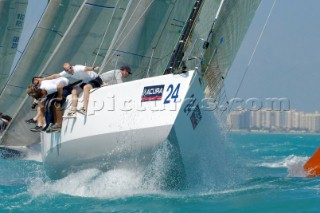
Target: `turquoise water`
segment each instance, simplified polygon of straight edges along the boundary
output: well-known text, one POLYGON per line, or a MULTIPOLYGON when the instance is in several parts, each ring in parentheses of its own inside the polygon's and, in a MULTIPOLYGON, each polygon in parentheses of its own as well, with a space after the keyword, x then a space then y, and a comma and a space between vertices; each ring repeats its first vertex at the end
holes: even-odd
MULTIPOLYGON (((305 178, 302 167, 307 160, 320 145, 320 135, 236 134, 230 134, 224 139, 230 154, 228 163, 223 160, 214 163, 215 166, 219 165, 219 171, 223 169, 227 171, 228 176, 222 178, 220 186, 216 181, 210 180, 211 176, 206 176, 209 184, 191 184, 184 190, 166 190, 161 188, 152 177, 148 180, 143 176, 143 172, 138 170, 121 169, 105 172, 94 169, 85 170, 68 176, 62 180, 53 181, 46 177, 40 155, 34 152, 29 154, 23 159, 6 159, 0 158, 0 212, 320 212, 320 178, 305 178)), ((209 164, 207 168, 203 167, 201 173, 211 169, 209 164)))

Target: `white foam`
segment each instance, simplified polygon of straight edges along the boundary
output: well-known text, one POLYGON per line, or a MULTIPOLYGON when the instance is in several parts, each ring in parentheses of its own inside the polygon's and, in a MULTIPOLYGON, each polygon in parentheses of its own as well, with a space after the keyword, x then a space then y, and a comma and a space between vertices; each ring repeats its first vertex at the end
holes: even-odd
POLYGON ((123 169, 119 169, 111 170, 107 172, 102 172, 97 169, 88 169, 75 173, 71 174, 65 178, 55 181, 50 181, 46 182, 41 179, 33 180, 29 187, 29 191, 34 198, 41 195, 49 195, 57 193, 60 194, 66 194, 74 196, 85 197, 113 198, 126 197, 135 195, 139 194, 143 194, 160 193, 155 191, 153 187, 152 190, 145 187, 143 179, 143 173, 137 170, 123 169))
POLYGON ((291 177, 306 177, 306 173, 304 171, 303 166, 309 158, 310 157, 305 157, 293 155, 289 155, 289 156, 285 158, 282 160, 275 162, 262 163, 258 166, 273 168, 287 168, 288 170, 288 176, 291 177))
POLYGON ((25 148, 21 150, 24 154, 24 160, 31 160, 39 162, 42 162, 41 149, 41 144, 39 143, 37 144, 35 144, 29 147, 25 147, 25 148))

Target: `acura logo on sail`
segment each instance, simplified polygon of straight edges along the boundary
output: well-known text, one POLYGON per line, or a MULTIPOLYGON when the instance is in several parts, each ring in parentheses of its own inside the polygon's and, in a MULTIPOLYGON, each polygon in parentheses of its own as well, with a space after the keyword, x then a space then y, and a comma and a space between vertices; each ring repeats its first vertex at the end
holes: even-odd
POLYGON ((141 99, 141 102, 150 101, 152 101, 161 100, 162 98, 164 87, 164 85, 156 85, 154 86, 150 86, 144 87, 143 92, 141 99))

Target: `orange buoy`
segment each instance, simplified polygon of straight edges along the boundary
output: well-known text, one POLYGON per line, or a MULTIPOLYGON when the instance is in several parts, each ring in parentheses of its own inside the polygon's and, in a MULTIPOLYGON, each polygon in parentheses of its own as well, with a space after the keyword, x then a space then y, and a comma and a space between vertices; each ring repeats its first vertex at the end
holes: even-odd
POLYGON ((312 156, 305 164, 304 167, 304 171, 309 175, 306 177, 311 177, 309 178, 320 176, 320 146, 315 153, 312 156))

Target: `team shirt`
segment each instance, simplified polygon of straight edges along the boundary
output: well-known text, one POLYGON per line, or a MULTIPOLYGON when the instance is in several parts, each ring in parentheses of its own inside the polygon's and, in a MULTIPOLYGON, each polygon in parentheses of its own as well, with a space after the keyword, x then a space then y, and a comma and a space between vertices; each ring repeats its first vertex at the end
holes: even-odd
POLYGON ((108 85, 116 84, 121 83, 123 83, 123 79, 122 77, 121 70, 117 69, 118 70, 112 70, 102 74, 101 77, 101 78, 103 81, 104 82, 108 85))
POLYGON ((87 83, 92 80, 97 78, 98 76, 98 74, 93 71, 85 71, 85 67, 87 66, 81 65, 74 65, 76 66, 72 66, 73 70, 74 70, 74 74, 73 75, 68 73, 69 72, 63 71, 59 73, 60 76, 70 78, 70 77, 76 79, 81 80, 85 83, 87 83))
POLYGON ((45 80, 41 81, 40 89, 42 89, 46 90, 48 95, 53 94, 51 93, 57 92, 57 85, 60 85, 62 87, 67 86, 69 84, 69 80, 67 78, 63 77, 60 77, 55 79, 49 80, 45 80))

